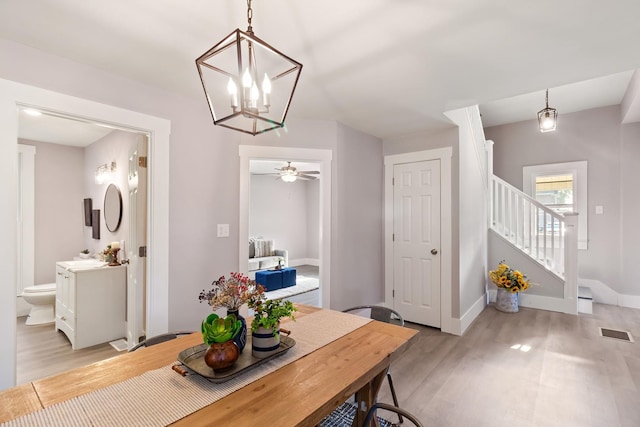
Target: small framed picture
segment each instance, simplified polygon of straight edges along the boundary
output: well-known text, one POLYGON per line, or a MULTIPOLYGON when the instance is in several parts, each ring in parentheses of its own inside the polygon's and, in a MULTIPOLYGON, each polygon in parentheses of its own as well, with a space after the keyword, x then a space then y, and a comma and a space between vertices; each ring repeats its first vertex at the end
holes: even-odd
POLYGON ((95 239, 100 239, 100 211, 99 209, 97 210, 92 210, 92 238, 95 239))
POLYGON ((92 226, 92 199, 90 198, 85 198, 84 201, 84 218, 85 226, 92 226))

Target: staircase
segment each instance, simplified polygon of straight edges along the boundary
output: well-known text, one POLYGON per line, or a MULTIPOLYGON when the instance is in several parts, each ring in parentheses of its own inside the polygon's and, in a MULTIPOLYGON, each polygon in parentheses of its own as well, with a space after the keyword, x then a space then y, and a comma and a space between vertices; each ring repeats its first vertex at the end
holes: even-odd
MULTIPOLYGON (((480 114, 477 106, 464 109, 468 119, 461 122, 460 131, 470 143, 466 145, 476 147, 475 156, 485 175, 484 185, 488 192, 488 227, 491 231, 488 236, 489 246, 498 239, 504 242, 496 244, 496 254, 504 259, 518 259, 518 263, 523 265, 523 269, 535 285, 520 296, 520 305, 573 314, 578 314, 577 260, 578 254, 577 238, 578 224, 577 214, 558 214, 493 174, 493 142, 485 140, 480 114)), ((582 292, 581 305, 586 311, 589 300, 587 296, 588 292, 582 292)), ((493 291, 493 286, 489 284, 489 292, 493 291)))
MULTIPOLYGON (((495 234, 509 243, 509 249, 525 255, 548 273, 564 283, 564 288, 559 295, 551 295, 549 291, 534 287, 521 296, 521 305, 573 314, 577 314, 579 305, 582 312, 590 312, 591 298, 589 289, 582 289, 580 301, 578 299, 577 272, 577 225, 578 227, 577 214, 558 214, 498 177, 492 174, 490 178, 490 228, 495 234)), ((545 283, 538 282, 538 287, 544 287, 545 283)))

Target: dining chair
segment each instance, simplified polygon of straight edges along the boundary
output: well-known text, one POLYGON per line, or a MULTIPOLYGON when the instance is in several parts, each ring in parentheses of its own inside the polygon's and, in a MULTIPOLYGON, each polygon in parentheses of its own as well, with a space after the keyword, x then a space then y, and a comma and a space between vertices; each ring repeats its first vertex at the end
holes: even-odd
MULTIPOLYGON (((404 327, 404 319, 398 312, 390 308, 376 305, 363 305, 349 308, 342 311, 346 313, 355 313, 364 314, 368 310, 371 319, 387 323, 395 324, 404 327)), ((388 368, 386 374, 389 385, 394 405, 399 408, 398 400, 390 371, 388 368)), ((402 414, 398 414, 400 425, 403 421, 402 414)))
POLYGON ((383 403, 375 403, 368 411, 363 424, 364 426, 368 426, 372 419, 377 413, 378 409, 396 413, 399 417, 403 417, 407 419, 413 423, 417 427, 423 427, 423 425, 414 415, 407 411, 403 409, 396 406, 391 405, 383 403))
POLYGON ((177 331, 175 332, 171 332, 158 335, 144 340, 137 344, 128 351, 132 352, 142 347, 147 347, 151 346, 174 339, 178 338, 179 336, 192 334, 195 331, 177 331))

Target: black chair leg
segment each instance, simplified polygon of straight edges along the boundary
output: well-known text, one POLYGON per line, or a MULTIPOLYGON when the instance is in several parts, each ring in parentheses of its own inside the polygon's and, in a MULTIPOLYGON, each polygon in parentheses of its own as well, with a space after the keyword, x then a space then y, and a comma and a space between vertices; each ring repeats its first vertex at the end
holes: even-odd
MULTIPOLYGON (((399 405, 392 379, 391 375, 387 370, 387 377, 389 384, 392 397, 394 404, 394 406, 399 408, 399 405)), ((401 414, 398 413, 399 423, 399 424, 403 424, 403 419, 401 414)))

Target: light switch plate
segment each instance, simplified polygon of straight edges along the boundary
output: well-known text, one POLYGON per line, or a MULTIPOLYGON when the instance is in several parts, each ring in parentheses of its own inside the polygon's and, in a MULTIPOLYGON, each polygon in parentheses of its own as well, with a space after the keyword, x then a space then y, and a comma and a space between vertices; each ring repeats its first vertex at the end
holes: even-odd
POLYGON ((604 213, 604 210, 602 205, 598 205, 596 206, 595 207, 595 214, 600 215, 604 213))
POLYGON ((217 224, 217 237, 229 237, 229 224, 217 224))

